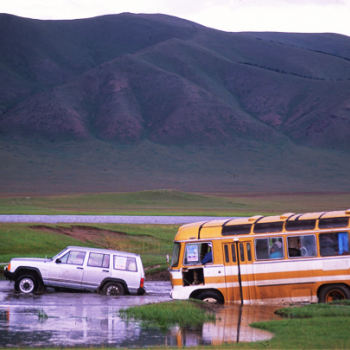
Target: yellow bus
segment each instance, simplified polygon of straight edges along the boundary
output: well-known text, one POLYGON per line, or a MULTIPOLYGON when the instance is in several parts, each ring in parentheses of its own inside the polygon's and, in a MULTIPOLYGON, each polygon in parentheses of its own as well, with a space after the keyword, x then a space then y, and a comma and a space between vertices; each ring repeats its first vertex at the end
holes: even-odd
POLYGON ((175 237, 172 261, 169 268, 172 288, 170 296, 174 299, 184 299, 193 298, 216 303, 232 302, 242 304, 270 304, 316 302, 327 302, 335 300, 350 299, 350 285, 349 224, 350 210, 340 211, 298 214, 288 213, 278 216, 263 217, 259 216, 226 220, 215 220, 184 225, 180 227, 175 237))

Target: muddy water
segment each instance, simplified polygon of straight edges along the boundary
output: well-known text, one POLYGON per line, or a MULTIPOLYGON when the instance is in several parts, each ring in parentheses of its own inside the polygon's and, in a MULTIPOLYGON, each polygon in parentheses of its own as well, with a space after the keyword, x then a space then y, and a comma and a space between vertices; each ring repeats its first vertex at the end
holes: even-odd
POLYGON ((13 291, 13 285, 6 281, 0 281, 0 347, 81 346, 100 346, 135 347, 160 346, 164 345, 191 346, 201 344, 211 344, 215 345, 227 342, 258 341, 272 338, 270 333, 251 328, 247 325, 253 322, 278 318, 273 313, 276 307, 257 306, 251 307, 245 306, 241 309, 236 306, 225 306, 217 310, 217 319, 216 324, 205 324, 201 327, 180 329, 178 326, 171 329, 165 334, 157 328, 148 327, 138 322, 124 322, 118 315, 118 311, 122 308, 149 303, 153 303, 171 300, 169 296, 170 284, 166 282, 148 282, 146 286, 148 294, 144 296, 133 296, 111 297, 90 293, 58 293, 48 289, 43 295, 28 295, 18 294, 13 291))

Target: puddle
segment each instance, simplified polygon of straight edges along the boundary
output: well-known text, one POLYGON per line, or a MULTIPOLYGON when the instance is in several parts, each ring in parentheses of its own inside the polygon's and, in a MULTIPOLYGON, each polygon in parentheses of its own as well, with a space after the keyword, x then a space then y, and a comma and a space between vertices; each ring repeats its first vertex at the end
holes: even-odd
POLYGON ((230 305, 216 311, 217 320, 215 324, 207 323, 200 327, 190 327, 184 328, 174 327, 169 333, 167 337, 167 345, 182 347, 185 346, 210 345, 219 345, 225 343, 254 342, 267 340, 273 337, 271 333, 250 327, 249 324, 255 322, 274 320, 282 318, 274 314, 277 306, 246 306, 242 307, 230 305))
POLYGON ((121 320, 118 315, 118 311, 125 307, 171 300, 169 296, 170 282, 147 282, 146 287, 149 295, 141 296, 133 296, 111 297, 90 293, 56 293, 49 290, 41 295, 26 295, 14 293, 12 284, 6 281, 0 281, 0 347, 35 347, 95 346, 108 346, 125 347, 174 346, 217 345, 223 343, 269 340, 273 334, 248 327, 249 323, 280 318, 273 313, 276 307, 266 306, 245 306, 241 308, 233 305, 225 306, 217 310, 216 315, 217 319, 216 324, 206 323, 202 327, 186 328, 173 327, 166 333, 162 333, 158 328, 146 327, 140 323, 121 320))

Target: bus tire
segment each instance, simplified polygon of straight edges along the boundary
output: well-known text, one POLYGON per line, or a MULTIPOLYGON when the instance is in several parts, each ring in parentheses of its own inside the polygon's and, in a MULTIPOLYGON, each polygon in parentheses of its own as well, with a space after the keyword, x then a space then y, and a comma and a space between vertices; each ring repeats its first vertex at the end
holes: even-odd
POLYGON ((326 303, 337 300, 349 300, 350 298, 350 292, 348 287, 344 285, 326 285, 328 286, 324 286, 320 292, 319 297, 319 302, 322 303, 326 303))
POLYGON ((208 291, 204 291, 197 295, 196 299, 201 300, 208 303, 218 304, 222 304, 224 303, 224 299, 220 293, 214 290, 206 290, 208 291))

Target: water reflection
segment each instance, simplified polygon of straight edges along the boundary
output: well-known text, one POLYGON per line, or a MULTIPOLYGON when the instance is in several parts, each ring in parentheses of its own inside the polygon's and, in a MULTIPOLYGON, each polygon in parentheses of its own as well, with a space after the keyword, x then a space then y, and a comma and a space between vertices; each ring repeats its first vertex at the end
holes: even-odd
POLYGON ((274 336, 268 332, 250 327, 249 324, 254 322, 265 321, 276 319, 280 319, 280 317, 274 314, 276 307, 262 306, 226 306, 216 311, 217 320, 215 324, 207 323, 200 327, 191 327, 183 328, 175 327, 167 334, 167 345, 182 347, 185 346, 210 345, 219 345, 225 343, 254 342, 271 339, 274 336))
POLYGON ((248 323, 277 318, 273 313, 276 307, 258 306, 245 306, 241 309, 237 306, 224 306, 216 311, 217 320, 215 324, 208 323, 200 327, 189 327, 182 329, 175 327, 171 329, 165 334, 155 327, 147 327, 138 322, 128 322, 121 319, 118 315, 119 308, 170 300, 169 296, 170 284, 166 282, 149 282, 148 289, 149 295, 139 296, 108 297, 91 293, 63 293, 47 292, 42 295, 29 295, 15 294, 9 282, 0 282, 0 348, 5 347, 77 346, 96 346, 141 347, 170 345, 182 347, 203 344, 217 345, 223 343, 264 340, 273 337, 270 333, 248 327, 248 323))

